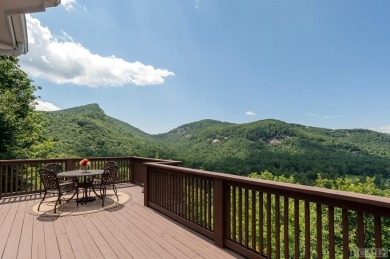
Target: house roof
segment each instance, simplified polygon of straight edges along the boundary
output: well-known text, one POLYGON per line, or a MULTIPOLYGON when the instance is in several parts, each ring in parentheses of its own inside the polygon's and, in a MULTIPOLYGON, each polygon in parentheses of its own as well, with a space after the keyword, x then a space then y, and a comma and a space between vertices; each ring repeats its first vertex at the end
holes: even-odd
POLYGON ((16 56, 27 53, 28 49, 28 42, 26 21, 25 14, 27 13, 42 12, 48 7, 53 7, 60 4, 62 0, 0 0, 0 55, 16 56))

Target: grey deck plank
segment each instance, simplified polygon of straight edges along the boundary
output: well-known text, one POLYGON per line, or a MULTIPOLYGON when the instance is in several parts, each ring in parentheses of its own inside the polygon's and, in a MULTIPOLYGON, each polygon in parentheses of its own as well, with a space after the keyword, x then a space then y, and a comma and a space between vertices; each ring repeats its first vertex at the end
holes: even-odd
POLYGON ((76 216, 70 216, 48 219, 29 214, 29 208, 40 201, 41 197, 37 195, 29 195, 14 197, 8 197, 0 199, 0 258, 58 258, 65 259, 92 258, 96 259, 111 258, 236 258, 240 256, 227 249, 222 249, 215 246, 213 241, 205 237, 167 217, 149 208, 143 206, 143 195, 139 186, 131 186, 119 190, 132 194, 132 200, 124 205, 121 209, 76 216))
POLYGON ((75 258, 69 238, 62 220, 58 220, 54 221, 54 227, 55 231, 61 258, 64 259, 75 259, 75 258))
POLYGON ((132 258, 131 254, 125 249, 132 245, 127 243, 126 248, 119 242, 119 241, 116 236, 112 233, 112 229, 110 228, 100 219, 101 215, 98 215, 105 212, 101 212, 99 213, 95 213, 88 215, 88 217, 98 230, 110 246, 117 256, 117 257, 122 258, 132 258))
POLYGON ((46 249, 44 233, 44 222, 39 220, 36 220, 36 217, 33 223, 33 230, 32 249, 31 258, 36 259, 46 258, 46 249))
POLYGON ((96 245, 103 256, 105 258, 118 258, 114 251, 109 244, 101 234, 95 226, 87 217, 83 217, 81 220, 82 223, 90 235, 91 239, 96 245))
MULTIPOLYGON (((90 258, 83 244, 82 239, 82 238, 77 231, 76 227, 72 221, 71 216, 69 217, 63 217, 63 220, 66 231, 68 235, 69 240, 76 259, 83 259, 90 258)), ((61 220, 62 218, 58 219, 61 220)))
POLYGON ((104 257, 95 243, 91 237, 88 231, 82 223, 81 221, 81 217, 70 217, 72 220, 81 238, 85 248, 90 258, 99 259, 99 258, 104 259, 104 257))
MULTIPOLYGON (((32 241, 33 237, 33 226, 34 216, 30 214, 27 212, 28 208, 34 204, 36 200, 30 200, 26 202, 26 211, 24 212, 25 216, 24 216, 22 232, 21 232, 19 245, 17 257, 18 259, 22 259, 31 258, 32 241)), ((23 213, 22 211, 19 213, 23 213)))
POLYGON ((20 202, 17 212, 14 216, 14 220, 12 224, 12 229, 11 227, 10 233, 8 237, 6 248, 4 251, 2 259, 3 258, 15 258, 17 257, 20 240, 23 224, 26 213, 25 212, 27 204, 26 202, 20 202))
POLYGON ((4 256, 4 252, 7 250, 7 246, 13 246, 15 245, 7 242, 9 237, 10 236, 13 223, 20 204, 19 202, 8 204, 3 206, 6 206, 10 208, 4 208, 4 220, 1 225, 0 228, 0 234, 1 232, 0 239, 0 254, 2 258, 4 256))

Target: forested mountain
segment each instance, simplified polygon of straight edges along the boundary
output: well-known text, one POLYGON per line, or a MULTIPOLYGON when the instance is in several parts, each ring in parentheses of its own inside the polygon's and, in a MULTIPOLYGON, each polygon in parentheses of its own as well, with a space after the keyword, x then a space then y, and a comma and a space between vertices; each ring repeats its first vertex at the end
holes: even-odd
POLYGON ((375 176, 379 179, 390 177, 390 135, 362 129, 346 130, 332 130, 285 123, 277 120, 264 120, 245 124, 231 124, 209 121, 202 121, 181 126, 167 133, 156 136, 165 145, 176 152, 176 159, 184 160, 190 166, 236 174, 246 175, 251 172, 269 171, 277 175, 283 174, 288 175, 293 175, 300 181, 305 183, 314 181, 318 173, 331 178, 348 175, 365 176, 375 176), (198 125, 208 125, 202 128, 198 125))
POLYGON ((390 135, 362 129, 338 130, 310 127, 273 120, 265 120, 243 124, 236 124, 211 120, 204 120, 183 125, 167 133, 156 135, 149 135, 123 122, 105 115, 96 103, 84 106, 55 112, 46 112, 48 123, 47 127, 48 133, 55 143, 52 156, 123 156, 134 155, 167 158, 178 160, 183 160, 186 166, 234 174, 247 175, 252 172, 269 171, 276 175, 294 175, 300 183, 313 183, 319 173, 325 177, 332 178, 343 176, 376 176, 377 180, 382 183, 390 176, 390 135))
POLYGON ((55 142, 50 157, 93 157, 116 156, 128 156, 132 155, 141 156, 153 157, 158 153, 165 154, 159 146, 157 142, 151 136, 128 124, 114 118, 107 116, 97 103, 84 106, 51 112, 45 112, 47 123, 46 129, 48 136, 55 142))

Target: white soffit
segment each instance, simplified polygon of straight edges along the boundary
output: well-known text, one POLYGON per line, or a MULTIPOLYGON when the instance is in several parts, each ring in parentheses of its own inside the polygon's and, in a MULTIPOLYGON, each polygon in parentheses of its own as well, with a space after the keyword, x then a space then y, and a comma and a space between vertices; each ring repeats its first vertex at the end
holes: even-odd
POLYGON ((25 15, 27 13, 40 12, 45 11, 46 7, 52 7, 60 4, 62 0, 0 0, 0 55, 16 56, 27 53, 28 49, 27 29, 25 15))

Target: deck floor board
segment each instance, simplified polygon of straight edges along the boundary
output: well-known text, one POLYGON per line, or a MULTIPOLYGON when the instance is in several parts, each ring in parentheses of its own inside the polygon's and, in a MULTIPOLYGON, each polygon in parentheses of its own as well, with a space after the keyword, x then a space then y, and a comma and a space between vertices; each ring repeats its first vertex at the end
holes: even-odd
POLYGON ((0 201, 0 258, 21 258, 25 259, 36 258, 86 259, 119 258, 228 258, 242 258, 228 249, 222 249, 214 245, 213 241, 199 234, 154 210, 143 206, 143 195, 140 187, 128 184, 118 190, 132 194, 132 200, 119 209, 75 216, 53 217, 46 217, 33 215, 28 212, 32 205, 40 202, 41 196, 37 194, 13 197, 3 197, 0 201))

